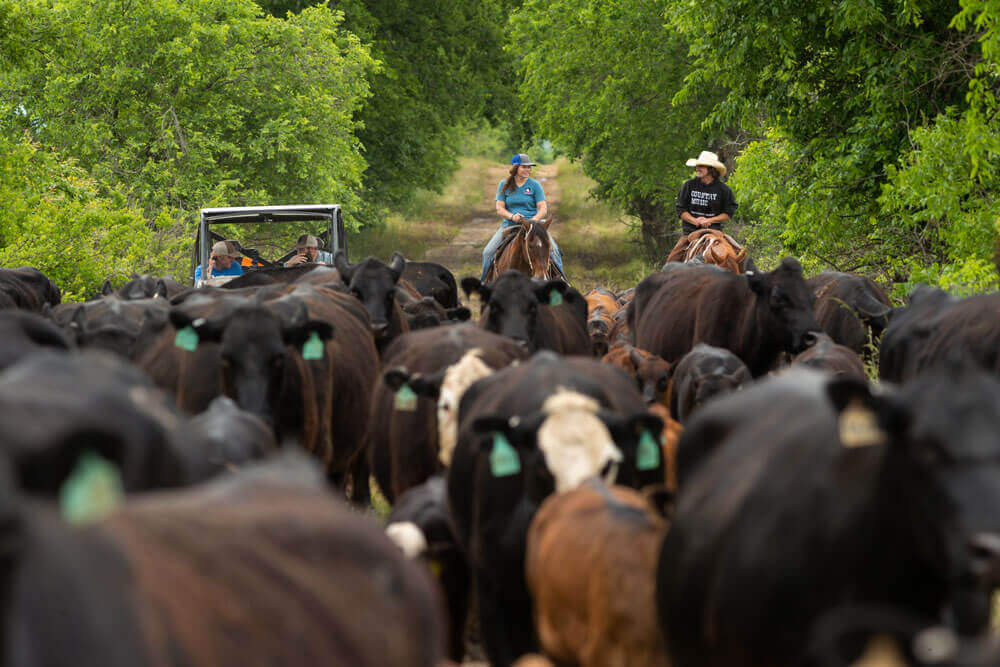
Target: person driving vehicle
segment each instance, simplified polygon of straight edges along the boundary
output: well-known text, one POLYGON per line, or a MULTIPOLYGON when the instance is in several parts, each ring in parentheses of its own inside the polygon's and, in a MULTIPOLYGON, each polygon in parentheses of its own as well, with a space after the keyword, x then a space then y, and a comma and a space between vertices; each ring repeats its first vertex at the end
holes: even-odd
MULTIPOLYGON (((239 276, 244 272, 239 262, 235 261, 235 255, 228 244, 224 241, 218 241, 212 247, 211 254, 209 260, 209 266, 205 280, 218 277, 227 276, 239 276)), ((194 274, 194 279, 196 286, 202 279, 202 266, 199 264, 196 268, 194 274)))
POLYGON ((286 267, 291 267, 310 262, 331 265, 333 264, 333 255, 329 252, 320 249, 317 237, 309 234, 303 234, 297 240, 295 249, 297 253, 283 265, 286 267))

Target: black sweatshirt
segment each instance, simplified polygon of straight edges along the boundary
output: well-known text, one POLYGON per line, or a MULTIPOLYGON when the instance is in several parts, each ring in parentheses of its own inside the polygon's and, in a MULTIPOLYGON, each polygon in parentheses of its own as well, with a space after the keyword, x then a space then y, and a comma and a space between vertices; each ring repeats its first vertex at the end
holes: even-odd
MULTIPOLYGON (((685 182, 682 186, 677 197, 676 208, 678 216, 686 210, 696 218, 707 217, 713 217, 724 212, 732 218, 738 205, 730 188, 724 183, 716 179, 706 185, 699 178, 695 177, 685 182)), ((694 225, 682 221, 683 234, 688 234, 697 229, 694 225)), ((715 223, 710 227, 721 230, 721 223, 715 223)))

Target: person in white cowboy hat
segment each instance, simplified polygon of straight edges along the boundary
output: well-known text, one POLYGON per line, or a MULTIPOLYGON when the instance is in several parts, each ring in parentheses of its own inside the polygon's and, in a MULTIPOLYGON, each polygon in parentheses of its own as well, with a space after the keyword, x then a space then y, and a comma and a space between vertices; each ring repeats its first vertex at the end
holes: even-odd
POLYGON ((716 154, 708 151, 702 151, 699 156, 688 160, 685 165, 695 168, 696 176, 683 184, 677 197, 676 210, 682 222, 682 233, 687 235, 699 229, 710 228, 722 231, 722 223, 730 220, 734 214, 738 205, 730 188, 721 181, 727 170, 716 154))

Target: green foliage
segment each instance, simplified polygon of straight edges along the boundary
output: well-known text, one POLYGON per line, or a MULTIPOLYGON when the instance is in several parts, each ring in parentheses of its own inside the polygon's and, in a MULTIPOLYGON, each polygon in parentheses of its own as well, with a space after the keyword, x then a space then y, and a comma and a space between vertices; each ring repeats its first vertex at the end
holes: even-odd
POLYGON ((45 65, 19 68, 0 76, 0 98, 9 101, 0 108, 4 128, 30 127, 38 140, 72 156, 102 185, 122 192, 152 220, 163 210, 193 211, 200 206, 332 201, 355 210, 365 162, 357 139, 355 115, 369 92, 367 79, 377 66, 357 37, 341 28, 342 16, 323 7, 309 8, 284 20, 261 16, 259 7, 248 0, 110 0, 96 7, 88 0, 63 0, 51 6, 46 0, 24 0, 34 26, 59 38, 33 44, 45 65))
POLYGON ((684 40, 664 26, 664 14, 670 3, 665 0, 529 0, 511 17, 508 53, 516 58, 525 81, 520 92, 525 112, 536 126, 539 135, 551 138, 569 158, 583 159, 584 171, 598 183, 594 194, 642 218, 648 229, 647 242, 663 251, 666 228, 680 229, 673 208, 679 186, 691 174, 684 161, 709 146, 713 137, 699 128, 704 115, 719 97, 719 87, 710 84, 681 104, 672 101, 689 71, 684 40))
POLYGON ((408 0, 402 3, 371 0, 339 0, 330 4, 347 14, 346 26, 371 44, 373 54, 385 65, 371 83, 373 93, 360 113, 361 127, 358 132, 369 166, 364 176, 366 221, 383 214, 379 207, 401 208, 419 189, 441 191, 461 154, 460 138, 465 121, 490 115, 493 107, 507 105, 514 95, 506 89, 503 74, 502 34, 507 8, 500 0, 408 0))
POLYGON ((121 199, 98 195, 96 185, 79 166, 51 151, 43 150, 26 139, 14 140, 0 136, 0 266, 33 266, 42 271, 61 288, 64 300, 80 300, 90 296, 107 277, 121 284, 132 272, 148 272, 167 263, 167 258, 176 255, 178 248, 163 244, 138 210, 122 204, 121 199))

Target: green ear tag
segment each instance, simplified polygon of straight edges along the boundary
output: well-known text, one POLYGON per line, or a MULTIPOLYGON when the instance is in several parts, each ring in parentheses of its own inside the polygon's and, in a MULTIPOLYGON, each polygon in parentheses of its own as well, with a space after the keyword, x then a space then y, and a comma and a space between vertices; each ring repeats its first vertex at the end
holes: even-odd
POLYGON ((177 331, 174 342, 175 346, 190 352, 195 351, 198 345, 199 339, 197 332, 189 325, 177 331))
POLYGON ((302 358, 305 360, 319 360, 323 358, 324 345, 319 336, 318 332, 313 331, 302 347, 302 358))
POLYGON ((493 440, 493 447, 489 457, 490 462, 491 472, 494 477, 502 477, 514 475, 520 472, 521 468, 519 457, 516 451, 506 438, 502 433, 494 433, 493 440))
POLYGON ((557 306, 563 304, 563 298, 562 294, 558 291, 553 289, 550 294, 549 306, 557 306))
POLYGON ((395 409, 401 411, 416 411, 417 395, 408 384, 403 384, 395 394, 394 405, 395 409))
POLYGON ((651 434, 648 430, 644 430, 639 440, 637 452, 637 468, 642 471, 654 469, 659 466, 661 455, 660 448, 651 434))
POLYGON ((88 451, 81 456, 72 472, 60 489, 60 504, 62 516, 71 523, 79 523, 97 520, 107 515, 121 502, 124 495, 120 473, 117 467, 92 451, 88 451))

